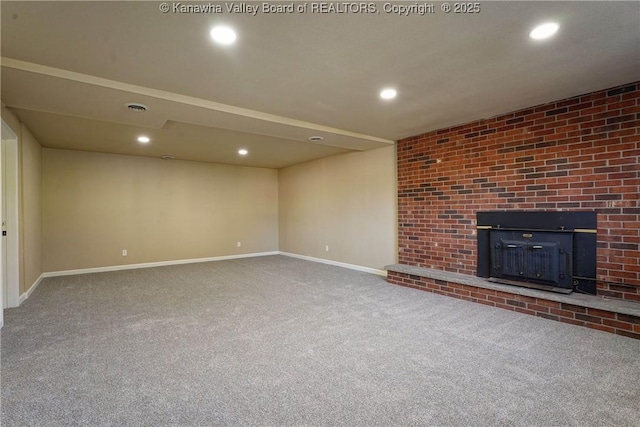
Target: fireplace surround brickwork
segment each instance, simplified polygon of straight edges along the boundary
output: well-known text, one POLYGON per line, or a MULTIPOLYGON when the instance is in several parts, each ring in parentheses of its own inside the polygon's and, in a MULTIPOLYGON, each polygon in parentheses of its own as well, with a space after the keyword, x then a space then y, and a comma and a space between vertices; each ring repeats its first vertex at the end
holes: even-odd
MULTIPOLYGON (((398 263, 475 276, 477 267, 476 236, 476 212, 520 210, 558 211, 577 210, 597 212, 597 293, 602 296, 640 302, 640 83, 636 82, 446 129, 439 130, 401 140, 397 144, 398 202, 398 263)), ((408 278, 394 273, 389 275, 390 282, 406 285, 408 278)))

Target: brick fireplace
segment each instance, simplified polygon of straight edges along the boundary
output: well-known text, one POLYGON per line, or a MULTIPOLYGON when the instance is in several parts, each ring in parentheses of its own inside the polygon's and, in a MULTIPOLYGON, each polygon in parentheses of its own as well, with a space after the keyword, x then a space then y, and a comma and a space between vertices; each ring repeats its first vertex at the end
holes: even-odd
POLYGON ((626 85, 533 107, 499 116, 400 140, 397 145, 398 203, 398 268, 389 268, 390 282, 549 318, 640 338, 640 281, 640 82, 626 85), (544 293, 524 295, 509 292, 509 288, 478 288, 477 222, 476 214, 481 211, 516 211, 595 212, 597 219, 596 296, 588 296, 595 299, 619 300, 626 309, 620 313, 603 311, 598 305, 546 300, 544 293), (461 280, 451 280, 439 273, 450 273, 461 280), (421 276, 420 271, 432 272, 421 276))

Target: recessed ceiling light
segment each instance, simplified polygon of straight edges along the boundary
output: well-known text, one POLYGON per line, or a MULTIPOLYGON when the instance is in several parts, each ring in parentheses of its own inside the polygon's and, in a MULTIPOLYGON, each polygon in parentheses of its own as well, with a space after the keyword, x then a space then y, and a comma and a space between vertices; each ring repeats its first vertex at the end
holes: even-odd
POLYGON ((386 88, 388 89, 385 89, 380 92, 380 96, 382 99, 389 100, 395 98, 397 94, 397 92, 396 90, 391 88, 386 88))
POLYGON ((244 156, 248 154, 248 150, 244 149, 240 149, 239 151, 238 149, 238 154, 242 156, 244 156))
POLYGON ((321 136, 312 136, 308 138, 309 141, 314 142, 319 142, 323 140, 324 138, 321 136))
POLYGON ((530 38, 537 40, 545 39, 550 37, 558 31, 559 27, 558 23, 545 23, 534 28, 529 34, 530 38))
POLYGON ((237 37, 236 33, 232 28, 225 26, 216 26, 210 31, 210 35, 213 40, 217 43, 223 45, 230 45, 234 43, 237 37))
POLYGON ((150 138, 146 136, 140 136, 137 138, 138 142, 145 144, 150 142, 150 138))
POLYGON ((174 156, 170 155, 163 155, 162 154, 161 159, 166 160, 174 160, 175 158, 174 156))

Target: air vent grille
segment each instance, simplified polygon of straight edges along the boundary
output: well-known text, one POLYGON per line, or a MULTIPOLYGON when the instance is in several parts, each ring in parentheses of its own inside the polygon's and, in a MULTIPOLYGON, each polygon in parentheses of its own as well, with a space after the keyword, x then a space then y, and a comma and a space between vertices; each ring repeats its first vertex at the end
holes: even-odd
POLYGON ((131 111, 138 112, 144 112, 148 111, 149 108, 145 105, 140 103, 131 102, 125 104, 126 108, 131 111))

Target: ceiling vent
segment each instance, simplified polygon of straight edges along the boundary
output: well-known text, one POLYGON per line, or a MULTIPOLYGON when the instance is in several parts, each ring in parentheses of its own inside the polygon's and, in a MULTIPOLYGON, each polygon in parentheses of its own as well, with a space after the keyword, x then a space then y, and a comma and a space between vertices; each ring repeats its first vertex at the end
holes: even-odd
POLYGON ((148 111, 149 108, 145 105, 140 103, 131 102, 125 104, 126 108, 131 111, 138 112, 144 112, 148 111))

